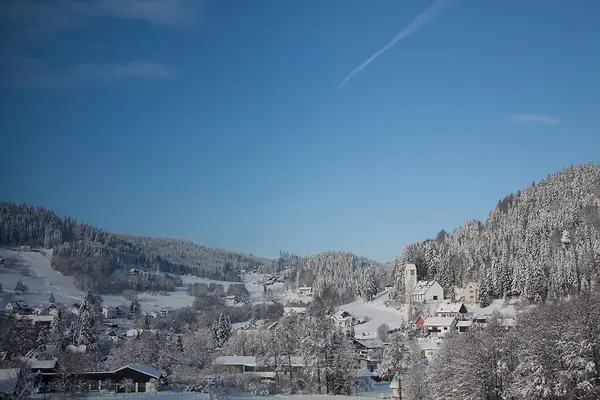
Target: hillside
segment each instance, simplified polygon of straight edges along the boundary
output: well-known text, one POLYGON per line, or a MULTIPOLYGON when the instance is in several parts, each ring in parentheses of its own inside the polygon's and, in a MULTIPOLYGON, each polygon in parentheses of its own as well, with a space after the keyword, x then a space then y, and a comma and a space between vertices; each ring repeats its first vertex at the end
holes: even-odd
POLYGON ((176 239, 149 238, 115 234, 84 224, 80 224, 70 218, 60 218, 55 213, 44 208, 6 202, 0 202, 0 245, 5 246, 31 245, 53 250, 51 264, 53 268, 65 274, 74 276, 76 285, 83 290, 90 288, 106 293, 118 293, 124 289, 149 290, 173 290, 179 284, 162 276, 146 276, 132 280, 127 277, 126 271, 132 268, 149 271, 159 270, 176 274, 191 274, 216 280, 239 281, 238 270, 256 266, 268 261, 253 256, 219 249, 213 249, 176 239))
POLYGON ((494 210, 490 212, 486 224, 473 220, 466 223, 451 234, 441 231, 435 239, 408 245, 396 262, 395 268, 396 296, 403 295, 403 268, 406 263, 416 263, 420 278, 435 278, 447 289, 456 286, 462 286, 470 279, 479 281, 482 289, 484 303, 490 297, 517 294, 533 300, 561 296, 578 292, 584 288, 597 287, 600 283, 600 166, 591 163, 586 165, 572 166, 501 200, 494 210))

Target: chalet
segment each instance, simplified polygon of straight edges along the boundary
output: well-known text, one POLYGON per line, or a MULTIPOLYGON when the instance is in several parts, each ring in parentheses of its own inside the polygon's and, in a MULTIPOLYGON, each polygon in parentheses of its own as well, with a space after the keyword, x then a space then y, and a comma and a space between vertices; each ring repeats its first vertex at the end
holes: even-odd
POLYGON ((235 295, 229 295, 231 296, 226 296, 225 301, 225 305, 228 306, 233 306, 237 303, 237 299, 235 295))
POLYGON ((478 283, 474 281, 469 281, 463 290, 463 297, 465 302, 470 304, 479 302, 479 285, 478 283))
MULTIPOLYGON (((87 383, 89 392, 93 392, 103 390, 109 390, 117 392, 156 392, 158 384, 163 381, 165 376, 164 372, 146 364, 130 364, 113 371, 91 372, 82 372, 78 373, 78 378, 87 383), (131 386, 125 387, 123 383, 129 381, 131 386)), ((43 382, 47 388, 51 388, 53 379, 60 379, 60 375, 56 373, 43 373, 41 377, 43 382)))
POLYGON ((430 281, 418 281, 416 285, 412 291, 410 295, 410 299, 414 302, 422 302, 434 300, 443 300, 443 294, 444 294, 442 286, 435 280, 430 281))
MULTIPOLYGON (((272 367, 268 365, 258 365, 256 356, 220 356, 215 359, 212 365, 240 374, 250 374, 266 380, 271 380, 275 378, 276 374, 272 367)), ((280 374, 287 375, 300 372, 305 366, 303 357, 293 356, 291 358, 291 365, 287 365, 287 361, 284 357, 283 365, 284 364, 283 370, 280 374)))
POLYGON ((484 327, 487 326, 488 321, 491 317, 491 315, 487 314, 475 314, 473 317, 473 323, 484 327))
POLYGON ((377 350, 383 348, 383 342, 376 338, 365 338, 367 339, 360 338, 356 338, 353 342, 355 350, 359 357, 366 357, 373 354, 377 350))
POLYGON ((457 321, 456 317, 429 317, 425 319, 424 326, 429 333, 434 336, 442 336, 455 329, 457 321))
POLYGON ((107 306, 103 306, 102 309, 102 313, 106 319, 114 319, 118 317, 118 307, 107 306))
POLYGON ((106 338, 114 342, 118 342, 120 337, 114 329, 111 329, 106 332, 106 338))
POLYGON ((436 311, 435 315, 441 317, 455 317, 460 320, 466 319, 467 309, 463 303, 453 303, 447 302, 449 303, 444 303, 440 304, 436 311))
POLYGON ((424 328, 424 324, 425 320, 421 315, 420 317, 418 317, 414 324, 415 328, 421 330, 424 328))
POLYGON ((159 312, 155 310, 151 310, 147 315, 152 318, 158 318, 160 317, 160 313, 159 312))
POLYGON ((163 307, 160 312, 161 316, 162 317, 166 317, 174 312, 174 309, 171 307, 163 307))
POLYGON ((298 295, 309 297, 313 295, 312 287, 298 287, 297 292, 298 295))
POLYGON ((336 325, 342 327, 348 327, 352 325, 354 321, 354 317, 348 312, 344 310, 340 310, 333 315, 331 317, 336 325))
POLYGON ((16 300, 6 304, 5 308, 6 312, 10 313, 27 314, 33 312, 33 308, 28 305, 27 303, 22 300, 16 300))
POLYGON ((457 322, 456 327, 456 328, 459 333, 463 333, 468 331, 473 325, 473 322, 470 320, 461 320, 457 322))

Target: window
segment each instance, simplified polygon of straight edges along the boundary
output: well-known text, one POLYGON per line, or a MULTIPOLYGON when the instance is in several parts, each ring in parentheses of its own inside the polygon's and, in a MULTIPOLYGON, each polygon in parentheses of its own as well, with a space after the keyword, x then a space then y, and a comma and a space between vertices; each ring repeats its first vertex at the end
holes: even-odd
POLYGON ((415 275, 415 271, 414 270, 410 270, 410 276, 414 276, 415 275))
POLYGON ((449 328, 445 327, 444 326, 444 330, 447 330, 449 328))
POLYGON ((433 296, 433 300, 438 300, 438 296, 433 296))

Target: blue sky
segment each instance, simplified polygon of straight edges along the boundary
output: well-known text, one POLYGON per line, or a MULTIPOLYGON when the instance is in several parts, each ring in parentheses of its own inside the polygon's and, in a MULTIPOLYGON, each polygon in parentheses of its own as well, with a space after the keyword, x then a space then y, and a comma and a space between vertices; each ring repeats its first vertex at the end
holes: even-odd
POLYGON ((0 127, 4 165, 0 170, 0 199, 36 204, 114 232, 185 238, 204 245, 275 257, 280 249, 307 255, 328 250, 347 250, 381 261, 393 260, 407 243, 434 236, 442 228, 451 231, 470 218, 484 219, 500 198, 573 163, 600 162, 600 46, 600 3, 596 1, 491 1, 457 0, 434 4, 430 1, 278 0, 234 1, 155 0, 53 1, 7 0, 0 3, 0 127), (398 36, 399 40, 344 82, 353 71, 398 36))

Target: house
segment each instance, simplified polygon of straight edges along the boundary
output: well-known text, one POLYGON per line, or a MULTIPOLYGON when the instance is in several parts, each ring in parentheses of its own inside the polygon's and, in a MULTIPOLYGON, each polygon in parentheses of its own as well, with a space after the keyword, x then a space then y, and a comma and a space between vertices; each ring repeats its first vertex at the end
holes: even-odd
POLYGON ((474 281, 469 281, 463 290, 463 297, 465 302, 470 304, 479 302, 479 285, 478 283, 474 281))
POLYGON ((233 306, 237 303, 237 299, 235 295, 229 295, 231 296, 226 296, 225 301, 225 305, 228 306, 233 306))
POLYGON ((425 319, 424 326, 430 335, 438 336, 442 336, 455 329, 457 321, 456 317, 429 317, 425 319))
POLYGON ((491 315, 489 314, 475 314, 473 317, 473 321, 474 323, 483 327, 487 326, 488 321, 491 317, 491 315))
POLYGON ((339 310, 333 315, 331 317, 336 325, 342 327, 348 327, 352 325, 354 320, 354 317, 348 312, 344 310, 339 310))
MULTIPOLYGON (((88 391, 93 392, 103 390, 110 390, 121 393, 124 392, 156 392, 158 383, 162 382, 165 376, 164 372, 146 364, 130 364, 113 371, 91 372, 79 372, 77 377, 88 384, 88 391), (123 385, 127 380, 131 386, 125 388, 123 385)), ((41 378, 46 388, 52 388, 52 381, 56 379, 61 379, 61 375, 54 373, 43 373, 41 378)))
POLYGON ((418 281, 416 285, 410 294, 410 300, 414 302, 422 302, 434 300, 443 300, 444 296, 444 292, 442 286, 435 280, 430 281, 418 281))
POLYGON ((50 328, 55 317, 52 315, 27 315, 23 316, 23 320, 30 321, 32 326, 37 327, 41 327, 50 328))
POLYGON ((461 320, 457 322, 456 327, 456 328, 459 333, 463 333, 468 331, 473 325, 473 322, 470 320, 461 320))
POLYGON ((33 312, 33 308, 28 305, 27 303, 22 300, 16 300, 6 304, 5 308, 6 312, 10 313, 27 314, 33 312))
POLYGON ((416 329, 422 330, 424 328, 424 324, 425 320, 421 315, 420 317, 418 317, 414 324, 416 329))
POLYGON ((159 312, 155 310, 151 310, 147 315, 152 318, 158 318, 160 317, 160 313, 159 312))
POLYGON ((118 318, 118 307, 107 306, 103 306, 102 309, 102 313, 106 319, 113 319, 118 318))
POLYGON ((113 329, 111 329, 107 331, 106 334, 107 339, 111 340, 114 342, 118 342, 119 340, 119 336, 115 330, 113 329))
POLYGON ((171 307, 163 307, 160 312, 161 316, 162 317, 166 317, 174 312, 174 309, 171 307))
POLYGON ((298 287, 297 292, 298 295, 309 297, 312 296, 313 292, 312 291, 312 287, 298 287))
POLYGON ((462 303, 453 303, 447 302, 449 303, 444 303, 440 304, 436 311, 435 315, 441 317, 455 317, 460 320, 466 319, 467 310, 466 306, 462 303))
POLYGON ((421 351, 423 358, 424 356, 427 360, 427 361, 431 362, 437 353, 439 349, 439 346, 440 342, 430 341, 425 341, 423 342, 419 342, 418 345, 421 351))
POLYGON ((11 368, 9 369, 0 369, 0 398, 12 398, 8 394, 13 392, 17 383, 20 371, 20 368, 11 368))
POLYGON ((380 339, 376 338, 357 338, 359 339, 354 339, 353 343, 357 354, 360 358, 366 358, 371 355, 378 350, 382 348, 384 344, 380 339))
MULTIPOLYGON (((260 377, 260 378, 270 380, 275 378, 276 374, 272 367, 268 365, 259 365, 255 356, 221 356, 216 358, 212 365, 219 366, 235 373, 250 374, 260 377)), ((283 363, 283 371, 279 374, 288 375, 300 372, 305 366, 303 357, 294 356, 290 356, 291 365, 288 365, 288 361, 285 357, 283 363)))

